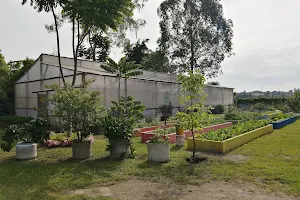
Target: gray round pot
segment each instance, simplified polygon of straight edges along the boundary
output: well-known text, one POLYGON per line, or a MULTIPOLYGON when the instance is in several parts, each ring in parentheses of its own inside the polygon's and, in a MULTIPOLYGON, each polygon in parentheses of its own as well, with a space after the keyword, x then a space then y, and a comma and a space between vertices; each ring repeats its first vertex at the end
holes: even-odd
POLYGON ((16 159, 23 160, 25 160, 35 158, 37 157, 37 144, 35 143, 18 143, 16 146, 16 159))
POLYGON ((185 135, 176 135, 176 145, 180 147, 184 146, 185 140, 185 135))
POLYGON ((91 142, 87 142, 79 143, 73 142, 72 145, 72 157, 75 159, 86 159, 92 157, 92 146, 91 142))
POLYGON ((168 144, 159 143, 157 144, 153 143, 149 143, 147 144, 148 154, 148 161, 163 163, 171 161, 170 160, 170 145, 168 144))
POLYGON ((128 139, 120 139, 116 140, 110 141, 111 146, 110 147, 110 158, 114 160, 121 160, 127 158, 130 154, 131 153, 130 149, 130 145, 131 141, 128 139))

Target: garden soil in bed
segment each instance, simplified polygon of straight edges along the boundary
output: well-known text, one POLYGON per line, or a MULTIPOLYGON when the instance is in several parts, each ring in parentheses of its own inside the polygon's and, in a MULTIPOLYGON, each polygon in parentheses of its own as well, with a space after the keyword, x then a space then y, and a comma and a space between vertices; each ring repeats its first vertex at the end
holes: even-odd
POLYGON ((235 199, 244 200, 295 200, 298 198, 282 194, 272 194, 251 183, 242 181, 232 182, 216 182, 206 183, 199 186, 189 185, 177 185, 173 183, 166 184, 149 182, 137 180, 128 180, 130 181, 123 182, 108 186, 102 186, 91 188, 77 190, 67 193, 71 195, 84 195, 97 198, 98 197, 109 197, 113 199, 126 200, 178 200, 176 199, 185 200, 194 200, 198 199, 205 200, 237 200, 235 199))

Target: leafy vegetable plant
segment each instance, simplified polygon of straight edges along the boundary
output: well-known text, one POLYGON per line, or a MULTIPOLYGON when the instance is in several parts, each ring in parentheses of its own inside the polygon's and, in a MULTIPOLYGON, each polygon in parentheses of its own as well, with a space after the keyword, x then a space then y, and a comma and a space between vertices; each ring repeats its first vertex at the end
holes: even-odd
POLYGON ((212 140, 215 141, 221 141, 237 136, 256 129, 263 127, 269 124, 268 120, 260 120, 258 121, 249 121, 244 123, 240 123, 234 126, 227 128, 214 131, 211 131, 205 134, 198 136, 198 139, 212 140))

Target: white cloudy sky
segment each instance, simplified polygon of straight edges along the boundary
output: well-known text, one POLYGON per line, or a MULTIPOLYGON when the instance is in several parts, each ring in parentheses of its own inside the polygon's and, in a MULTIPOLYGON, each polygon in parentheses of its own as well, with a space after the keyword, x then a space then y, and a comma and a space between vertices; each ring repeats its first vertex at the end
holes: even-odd
MULTIPOLYGON (((236 88, 237 91, 250 90, 269 90, 287 90, 300 87, 300 10, 300 0, 223 0, 225 16, 232 19, 234 23, 234 48, 235 56, 229 58, 223 63, 222 68, 224 73, 217 79, 222 85, 236 88)), ((55 35, 49 35, 43 26, 52 22, 52 15, 43 13, 37 13, 28 5, 22 6, 19 0, 0 0, 0 48, 7 61, 22 59, 26 57, 36 58, 42 53, 52 53, 55 48, 55 35)), ((147 25, 138 33, 138 37, 142 39, 150 38, 149 48, 156 49, 156 41, 159 36, 159 31, 158 24, 159 20, 156 14, 156 9, 163 0, 149 0, 143 11, 138 16, 147 20, 147 25)), ((71 56, 71 43, 70 26, 66 25, 61 31, 62 49, 62 55, 67 56, 71 56)), ((121 55, 121 51, 117 49, 113 49, 111 55, 113 58, 118 59, 121 55)), ((133 41, 137 39, 134 34, 130 34, 133 41)))

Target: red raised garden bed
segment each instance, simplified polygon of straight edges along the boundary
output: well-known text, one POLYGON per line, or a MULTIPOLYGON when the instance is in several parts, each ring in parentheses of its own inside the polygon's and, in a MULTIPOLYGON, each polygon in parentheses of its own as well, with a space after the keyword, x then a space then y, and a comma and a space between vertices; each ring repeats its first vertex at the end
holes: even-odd
MULTIPOLYGON (((155 126, 149 127, 140 128, 136 130, 135 129, 134 136, 137 137, 142 136, 140 135, 144 132, 152 131, 155 130, 159 128, 163 128, 165 126, 163 125, 159 126, 155 126)), ((169 124, 167 126, 168 128, 172 126, 173 125, 169 124)))
MULTIPOLYGON (((202 134, 206 133, 210 131, 217 130, 225 128, 232 126, 232 122, 225 122, 227 123, 213 125, 208 127, 203 128, 201 131, 195 131, 195 134, 202 134)), ((185 131, 184 134, 185 134, 185 138, 187 139, 192 136, 192 135, 191 131, 185 131)))
MULTIPOLYGON (((155 135, 156 134, 152 131, 155 130, 158 128, 162 128, 164 126, 153 126, 155 127, 150 127, 139 129, 139 134, 141 137, 141 142, 145 143, 146 141, 151 140, 149 139, 155 135), (147 131, 144 131, 145 130, 147 131)), ((203 134, 213 130, 217 130, 225 128, 232 126, 232 122, 226 122, 226 123, 214 125, 207 127, 204 128, 200 131, 195 131, 196 134, 203 134)), ((176 143, 176 133, 171 133, 173 134, 168 134, 170 143, 176 143)), ((192 136, 192 135, 191 131, 186 131, 184 132, 185 136, 185 139, 187 139, 192 136)), ((173 125, 167 125, 167 127, 171 127, 173 125)))

